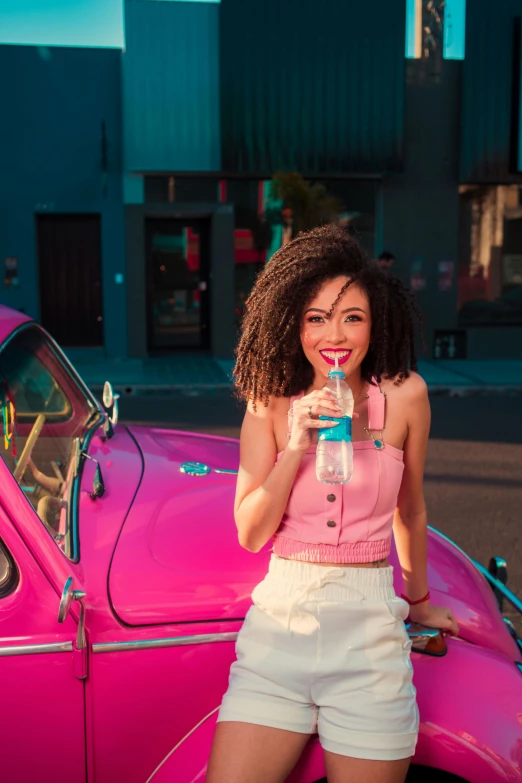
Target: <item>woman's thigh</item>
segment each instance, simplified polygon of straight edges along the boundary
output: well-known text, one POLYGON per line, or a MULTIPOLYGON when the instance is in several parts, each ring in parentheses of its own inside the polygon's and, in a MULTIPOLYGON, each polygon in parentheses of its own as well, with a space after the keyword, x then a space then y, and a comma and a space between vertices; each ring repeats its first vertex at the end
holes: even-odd
POLYGON ((324 753, 327 778, 329 783, 349 783, 353 781, 357 783, 404 783, 410 763, 411 758, 390 761, 372 760, 353 758, 326 751, 324 753))
POLYGON ((298 760, 311 735, 258 725, 233 721, 222 721, 217 724, 207 771, 206 783, 284 783, 298 760))

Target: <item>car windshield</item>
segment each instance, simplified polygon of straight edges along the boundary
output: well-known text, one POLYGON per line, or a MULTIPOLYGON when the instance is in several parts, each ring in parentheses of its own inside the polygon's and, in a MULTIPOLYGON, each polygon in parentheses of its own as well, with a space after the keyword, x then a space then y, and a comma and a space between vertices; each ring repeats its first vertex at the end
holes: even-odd
POLYGON ((79 449, 86 435, 101 419, 100 411, 74 378, 60 358, 52 343, 38 327, 30 326, 19 331, 3 347, 0 353, 0 408, 4 436, 0 448, 4 460, 42 521, 59 546, 71 556, 71 521, 69 512, 73 501, 73 486, 78 464, 79 449))

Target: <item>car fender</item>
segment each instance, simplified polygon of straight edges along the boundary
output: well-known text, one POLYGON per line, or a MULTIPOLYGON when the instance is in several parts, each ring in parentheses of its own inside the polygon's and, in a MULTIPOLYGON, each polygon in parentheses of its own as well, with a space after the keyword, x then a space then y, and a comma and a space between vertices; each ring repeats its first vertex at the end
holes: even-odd
MULTIPOLYGON (((455 639, 448 642, 448 654, 441 659, 414 653, 414 680, 421 719, 419 738, 412 764, 450 772, 471 783, 502 783, 520 781, 522 773, 522 673, 512 661, 492 651, 455 639)), ((219 707, 209 713, 169 752, 149 778, 148 783, 204 783, 207 765, 219 707)), ((298 765, 289 779, 289 783, 313 783, 325 775, 322 750, 316 737, 312 737, 298 765)))
POLYGON ((457 775, 470 783, 499 783, 509 781, 520 781, 522 776, 522 673, 513 662, 498 653, 455 639, 448 641, 448 654, 441 659, 419 654, 413 654, 415 684, 421 721, 414 764, 440 769, 457 775))
MULTIPOLYGON (((146 783, 204 783, 212 741, 216 725, 219 707, 216 707, 201 720, 167 755, 160 763, 148 779, 146 783)), ((289 778, 287 783, 314 783, 325 776, 323 752, 315 735, 308 744, 298 764, 289 778)))

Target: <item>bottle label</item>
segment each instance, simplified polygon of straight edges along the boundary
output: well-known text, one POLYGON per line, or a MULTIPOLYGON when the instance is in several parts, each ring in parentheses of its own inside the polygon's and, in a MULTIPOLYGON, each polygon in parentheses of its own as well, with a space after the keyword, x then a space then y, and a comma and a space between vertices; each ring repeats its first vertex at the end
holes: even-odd
POLYGON ((348 416, 345 416, 338 419, 332 416, 319 416, 319 420, 335 420, 339 421, 339 424, 333 427, 321 428, 318 431, 318 442, 325 441, 352 441, 352 418, 348 416))

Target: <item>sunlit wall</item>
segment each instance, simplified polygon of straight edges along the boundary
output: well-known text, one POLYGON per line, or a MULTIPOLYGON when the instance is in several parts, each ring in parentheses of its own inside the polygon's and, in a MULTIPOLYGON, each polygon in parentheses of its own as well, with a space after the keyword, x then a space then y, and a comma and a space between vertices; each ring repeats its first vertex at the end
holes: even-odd
POLYGON ((41 46, 67 46, 124 48, 123 0, 0 0, 0 44, 36 45, 41 46))
MULTIPOLYGON (((465 49, 466 0, 445 0, 444 11, 443 55, 445 59, 464 59, 465 49)), ((421 56, 421 44, 422 30, 421 19, 422 7, 424 0, 406 0, 406 58, 416 58, 421 56)))

